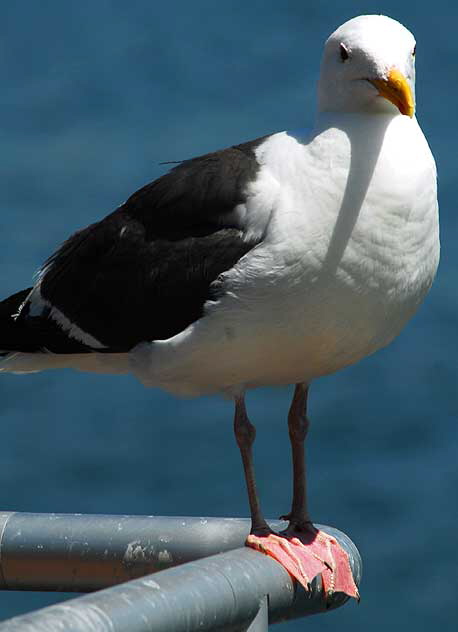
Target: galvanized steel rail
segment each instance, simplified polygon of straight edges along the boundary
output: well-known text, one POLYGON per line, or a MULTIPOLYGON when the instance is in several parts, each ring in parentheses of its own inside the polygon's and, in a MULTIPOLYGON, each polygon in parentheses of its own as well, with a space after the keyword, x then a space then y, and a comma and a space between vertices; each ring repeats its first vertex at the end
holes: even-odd
MULTIPOLYGON (((270 623, 324 611, 342 605, 346 600, 345 596, 336 593, 327 605, 324 601, 319 580, 314 581, 311 593, 307 593, 295 583, 280 565, 268 557, 242 546, 249 529, 249 521, 244 519, 192 518, 168 518, 162 517, 0 513, 0 588, 30 590, 90 591, 105 587, 109 588, 0 623, 0 632, 58 632, 121 632, 189 632, 207 630, 248 630, 252 632, 266 630, 267 612, 270 623)), ((332 528, 323 527, 336 537, 349 554, 355 579, 359 584, 361 573, 361 559, 355 546, 344 534, 332 528)), ((271 522, 275 529, 284 524, 271 522)))

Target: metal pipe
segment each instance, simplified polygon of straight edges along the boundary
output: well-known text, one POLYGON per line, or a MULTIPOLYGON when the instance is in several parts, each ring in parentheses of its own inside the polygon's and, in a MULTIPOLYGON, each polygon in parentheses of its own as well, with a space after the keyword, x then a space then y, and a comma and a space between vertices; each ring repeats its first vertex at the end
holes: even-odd
MULTIPOLYGON (((341 593, 335 593, 329 603, 324 601, 319 578, 314 580, 311 592, 305 592, 289 575, 282 566, 270 558, 251 549, 244 547, 185 564, 59 604, 0 623, 0 632, 101 632, 199 632, 222 630, 229 632, 251 629, 255 632, 265 630, 265 611, 259 614, 263 600, 268 603, 269 623, 321 612, 340 606, 347 600, 341 593)), ((360 576, 360 558, 353 546, 350 557, 356 581, 360 576)))
MULTIPOLYGON (((97 590, 191 561, 243 546, 250 527, 249 519, 233 518, 218 518, 135 516, 22 513, 0 513, 0 589, 81 592, 97 590)), ((330 527, 320 527, 335 536, 349 554, 357 574, 361 571, 361 561, 357 549, 345 534, 330 527)), ((269 521, 273 528, 277 530, 285 526, 285 522, 269 521)))
POLYGON ((259 606, 259 610, 246 631, 247 632, 266 632, 268 629, 269 618, 268 603, 267 594, 262 600, 259 606))

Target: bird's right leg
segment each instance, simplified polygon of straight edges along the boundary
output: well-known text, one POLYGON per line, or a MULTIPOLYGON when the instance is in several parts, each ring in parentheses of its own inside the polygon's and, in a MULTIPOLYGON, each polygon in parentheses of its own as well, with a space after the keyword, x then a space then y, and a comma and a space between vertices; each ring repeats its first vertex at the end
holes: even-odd
POLYGON ((259 499, 257 491, 253 463, 252 448, 256 434, 256 430, 254 426, 250 421, 247 414, 244 398, 243 394, 235 399, 234 433, 240 452, 243 464, 250 508, 251 518, 251 534, 262 535, 266 535, 272 533, 261 512, 259 499))

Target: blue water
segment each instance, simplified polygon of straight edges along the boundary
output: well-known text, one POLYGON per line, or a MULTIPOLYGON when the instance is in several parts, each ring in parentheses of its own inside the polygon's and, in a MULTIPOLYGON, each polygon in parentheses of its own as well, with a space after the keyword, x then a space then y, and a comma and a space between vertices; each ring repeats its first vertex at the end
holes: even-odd
MULTIPOLYGON (((448 2, 325 2, 170 2, 98 0, 61 3, 57 1, 3 3, 0 22, 1 202, 0 229, 1 296, 26 287, 38 266, 68 234, 106 214, 137 188, 163 171, 158 162, 185 158, 278 130, 310 125, 322 41, 338 24, 361 12, 381 11, 404 22, 417 35, 417 113, 438 162, 443 254, 439 276, 423 308, 391 347, 343 372, 313 384, 310 405, 312 428, 309 444, 311 509, 314 520, 344 529, 358 545, 364 560, 363 601, 327 615, 281 625, 278 630, 363 631, 456 629, 457 420, 458 336, 456 162, 458 95, 456 26, 458 5, 448 2)), ((7 510, 246 516, 247 507, 239 458, 231 433, 232 404, 214 397, 183 401, 158 391, 147 391, 131 378, 87 375, 64 371, 25 376, 1 375, 0 508, 7 510)), ((289 509, 290 467, 285 420, 291 389, 259 390, 248 395, 249 411, 258 428, 256 462, 265 513, 273 518, 289 509)), ((1 620, 58 600, 58 594, 0 593, 1 620)))

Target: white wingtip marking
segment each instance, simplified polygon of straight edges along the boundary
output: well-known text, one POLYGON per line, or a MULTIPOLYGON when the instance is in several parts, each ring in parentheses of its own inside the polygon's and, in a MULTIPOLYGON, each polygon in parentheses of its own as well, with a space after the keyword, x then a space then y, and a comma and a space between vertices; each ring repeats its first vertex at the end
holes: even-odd
MULTIPOLYGON (((42 274, 40 274, 40 278, 25 301, 30 301, 30 310, 29 312, 31 316, 39 316, 46 309, 50 309, 49 317, 61 326, 64 332, 70 337, 94 349, 103 349, 108 347, 90 334, 83 330, 69 319, 63 312, 53 305, 41 295, 41 278, 42 274)), ((23 306, 23 304, 18 311, 18 316, 23 306)))

